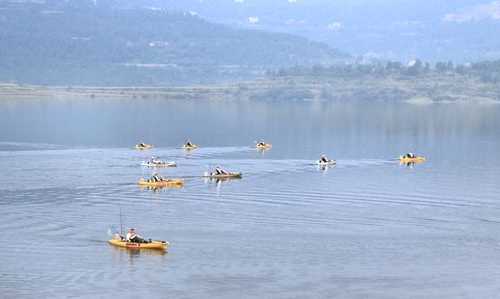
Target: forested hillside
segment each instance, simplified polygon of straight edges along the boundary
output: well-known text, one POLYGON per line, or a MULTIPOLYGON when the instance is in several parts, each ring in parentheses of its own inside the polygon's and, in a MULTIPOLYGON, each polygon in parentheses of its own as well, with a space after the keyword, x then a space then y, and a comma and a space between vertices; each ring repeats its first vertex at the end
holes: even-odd
POLYGON ((248 30, 235 29, 222 25, 210 23, 192 14, 151 8, 122 9, 112 6, 93 5, 89 2, 66 2, 56 1, 52 3, 18 3, 0 2, 0 81, 9 81, 23 83, 61 85, 172 85, 215 82, 227 79, 245 79, 258 75, 265 69, 297 65, 332 64, 343 58, 338 52, 325 45, 290 35, 248 30))

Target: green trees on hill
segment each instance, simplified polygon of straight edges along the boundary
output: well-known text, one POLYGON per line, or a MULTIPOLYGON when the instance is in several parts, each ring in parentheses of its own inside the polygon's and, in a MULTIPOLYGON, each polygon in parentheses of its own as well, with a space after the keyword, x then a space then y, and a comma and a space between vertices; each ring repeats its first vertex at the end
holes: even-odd
POLYGON ((378 77, 383 78, 389 76, 397 76, 402 78, 406 77, 410 79, 421 76, 434 75, 458 75, 478 78, 482 81, 488 83, 500 83, 500 60, 494 61, 487 61, 470 64, 460 65, 454 65, 451 61, 447 62, 438 62, 432 65, 428 62, 424 62, 418 59, 404 66, 401 62, 390 61, 386 62, 362 63, 356 63, 340 65, 325 66, 317 65, 310 67, 299 66, 288 68, 283 68, 276 71, 268 71, 267 74, 271 76, 283 77, 290 76, 327 77, 361 78, 364 76, 378 77))
POLYGON ((24 83, 99 85, 103 84, 120 85, 138 84, 143 85, 154 85, 208 82, 224 78, 235 78, 261 71, 266 67, 275 67, 291 65, 307 65, 332 63, 341 58, 338 52, 320 43, 309 42, 305 39, 288 35, 234 29, 221 25, 207 22, 196 16, 186 13, 149 9, 119 9, 111 7, 90 5, 91 0, 79 5, 77 1, 63 2, 51 1, 47 3, 0 3, 0 81, 12 80, 24 83))

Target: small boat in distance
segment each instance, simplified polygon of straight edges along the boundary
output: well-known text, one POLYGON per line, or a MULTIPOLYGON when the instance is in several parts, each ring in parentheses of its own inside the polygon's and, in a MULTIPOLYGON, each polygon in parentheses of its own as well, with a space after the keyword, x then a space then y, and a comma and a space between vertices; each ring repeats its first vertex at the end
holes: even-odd
POLYGON ((150 249, 167 251, 170 244, 166 241, 158 240, 151 240, 151 242, 145 243, 139 243, 126 241, 126 240, 119 236, 117 238, 116 236, 109 240, 108 239, 108 243, 115 246, 124 248, 137 250, 144 249, 150 249))
POLYGON ((259 141, 261 142, 256 143, 256 148, 260 150, 266 150, 272 148, 272 144, 266 143, 263 141, 259 141))
POLYGON ((205 173, 204 177, 211 178, 221 179, 226 178, 242 178, 242 173, 240 172, 233 172, 231 173, 223 174, 205 173))
POLYGON ((172 161, 166 161, 158 159, 158 157, 152 157, 151 159, 147 161, 143 161, 141 164, 142 166, 151 167, 175 167, 177 166, 176 162, 172 161))
POLYGON ((153 145, 150 144, 140 143, 136 145, 135 144, 135 149, 140 150, 145 150, 153 148, 153 145))
POLYGON ((240 172, 230 172, 225 170, 220 167, 216 167, 214 171, 210 172, 205 172, 205 173, 203 177, 218 179, 241 178, 242 178, 242 173, 240 172))
POLYGON ((322 166, 327 166, 336 165, 336 160, 330 159, 327 158, 326 155, 321 155, 320 159, 317 161, 316 162, 317 165, 322 166))
POLYGON ((422 156, 418 156, 412 153, 408 153, 399 157, 399 160, 401 164, 417 163, 421 163, 426 161, 426 158, 422 156))
POLYGON ((183 149, 188 150, 192 150, 198 148, 198 145, 194 144, 188 139, 182 147, 183 149))
POLYGON ((169 187, 178 188, 183 187, 184 183, 184 180, 180 179, 170 179, 162 177, 157 174, 153 174, 151 178, 147 179, 141 178, 138 182, 139 186, 154 187, 169 187))

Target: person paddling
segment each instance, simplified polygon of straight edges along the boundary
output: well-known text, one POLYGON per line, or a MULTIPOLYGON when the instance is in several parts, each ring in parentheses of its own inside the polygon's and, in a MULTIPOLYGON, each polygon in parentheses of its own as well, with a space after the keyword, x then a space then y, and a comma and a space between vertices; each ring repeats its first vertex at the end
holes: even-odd
POLYGON ((185 144, 186 147, 193 147, 194 146, 189 139, 188 139, 185 144))
POLYGON ((162 178, 156 173, 154 174, 153 174, 150 180, 154 182, 158 182, 162 181, 162 178))
POLYGON ((219 166, 218 165, 215 169, 215 174, 218 175, 225 175, 229 174, 228 172, 223 169, 219 166))
POLYGON ((126 236, 126 240, 127 242, 140 243, 149 243, 146 240, 136 233, 134 228, 129 228, 128 232, 126 236))
POLYGON ((326 157, 327 156, 323 154, 322 156, 321 154, 320 161, 322 163, 327 163, 331 161, 326 157))

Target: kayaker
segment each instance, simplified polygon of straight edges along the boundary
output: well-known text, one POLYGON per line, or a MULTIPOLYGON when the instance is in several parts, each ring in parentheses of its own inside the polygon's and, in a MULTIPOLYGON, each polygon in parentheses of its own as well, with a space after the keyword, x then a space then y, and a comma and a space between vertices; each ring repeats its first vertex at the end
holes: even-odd
POLYGON ((160 176, 156 173, 152 175, 152 180, 156 182, 158 182, 162 180, 160 176))
POLYGON ((138 145, 141 147, 145 147, 146 146, 144 142, 143 144, 142 142, 138 145))
POLYGON ((128 232, 126 236, 126 240, 127 242, 140 243, 148 243, 148 241, 147 241, 139 235, 137 234, 136 233, 134 228, 129 228, 128 232))
POLYGON ((258 143, 257 146, 265 146, 265 142, 262 141, 258 143))
POLYGON ((328 163, 330 160, 325 156, 327 155, 321 155, 320 160, 320 162, 324 163, 328 163))
POLYGON ((193 145, 189 139, 188 139, 185 144, 186 147, 193 147, 193 145))
POLYGON ((411 153, 407 153, 404 157, 405 158, 415 158, 415 154, 411 153))
POLYGON ((215 174, 218 175, 225 175, 229 173, 223 169, 219 166, 218 165, 215 169, 215 174))

